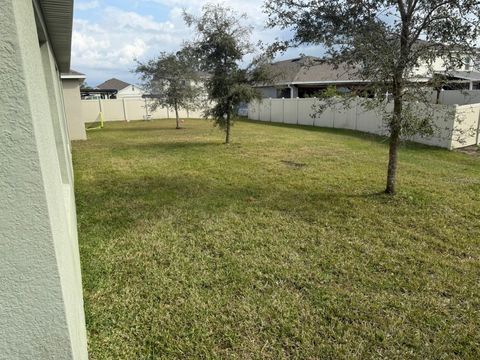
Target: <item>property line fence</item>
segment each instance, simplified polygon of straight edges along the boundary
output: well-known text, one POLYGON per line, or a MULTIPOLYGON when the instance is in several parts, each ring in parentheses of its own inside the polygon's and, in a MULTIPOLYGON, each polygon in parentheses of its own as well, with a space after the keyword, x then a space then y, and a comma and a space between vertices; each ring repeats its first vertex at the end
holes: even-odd
MULTIPOLYGON (((143 99, 113 99, 103 100, 81 100, 82 114, 85 123, 97 122, 99 114, 102 111, 105 121, 127 121, 144 120, 152 118, 175 118, 175 111, 171 108, 162 108, 158 107, 155 111, 151 111, 151 101, 143 99)), ((180 109, 179 114, 180 118, 186 119, 191 118, 202 118, 201 111, 192 111, 180 109)))
MULTIPOLYGON (((330 104, 320 113, 314 109, 320 104, 320 99, 310 98, 305 99, 298 98, 294 99, 266 99, 249 103, 248 115, 249 119, 267 122, 304 125, 329 128, 347 129, 380 135, 387 135, 388 131, 381 113, 374 109, 368 109, 365 99, 360 98, 352 99, 347 108, 343 103, 330 104)), ((415 136, 407 139, 419 143, 451 149, 472 145, 479 143, 480 104, 459 106, 455 105, 427 105, 419 103, 414 105, 420 116, 426 116, 431 117, 431 122, 435 131, 432 136, 415 136)), ((393 105, 387 105, 387 111, 393 111, 393 105)))
MULTIPOLYGON (((439 100, 439 104, 448 105, 463 105, 480 104, 480 90, 446 90, 440 92, 439 100)), ((431 103, 435 104, 437 99, 437 92, 432 90, 431 97, 431 103)))

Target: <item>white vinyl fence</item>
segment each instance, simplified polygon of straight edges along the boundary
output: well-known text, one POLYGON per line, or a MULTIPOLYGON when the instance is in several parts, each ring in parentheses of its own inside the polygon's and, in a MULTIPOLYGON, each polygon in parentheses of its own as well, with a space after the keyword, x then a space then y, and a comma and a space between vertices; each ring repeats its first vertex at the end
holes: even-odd
MULTIPOLYGON (((440 92, 439 103, 445 105, 461 105, 480 104, 480 90, 473 90, 469 91, 465 90, 446 90, 440 92)), ((436 103, 437 92, 432 92, 432 103, 436 103)))
MULTIPOLYGON (((81 100, 82 110, 82 116, 85 123, 95 122, 99 121, 99 115, 102 111, 105 121, 126 121, 143 120, 149 118, 153 119, 166 118, 175 118, 175 112, 173 109, 159 108, 152 112, 149 106, 150 102, 143 99, 113 99, 109 100, 81 100)), ((202 116, 201 111, 193 111, 179 110, 180 118, 186 119, 191 118, 201 118, 202 116)))
MULTIPOLYGON (((380 113, 374 110, 368 110, 363 106, 364 100, 360 98, 353 100, 347 108, 340 103, 330 106, 321 113, 311 117, 315 112, 313 105, 318 103, 319 99, 309 98, 305 99, 298 98, 294 99, 267 99, 250 103, 248 114, 249 119, 269 122, 305 125, 330 128, 348 129, 380 135, 387 135, 388 131, 385 126, 384 121, 380 113)), ((416 136, 408 139, 416 142, 450 149, 477 144, 479 139, 478 133, 480 114, 480 104, 459 106, 455 105, 431 105, 415 104, 418 108, 419 114, 425 116, 431 116, 433 125, 436 130, 434 135, 430 137, 416 136)), ((393 111, 393 106, 389 105, 389 110, 393 111)))

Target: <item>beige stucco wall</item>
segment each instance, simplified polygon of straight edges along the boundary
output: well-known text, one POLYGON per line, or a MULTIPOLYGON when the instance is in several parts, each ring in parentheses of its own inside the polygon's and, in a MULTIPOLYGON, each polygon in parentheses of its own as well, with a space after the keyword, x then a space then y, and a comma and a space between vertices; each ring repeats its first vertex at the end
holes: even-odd
POLYGON ((63 90, 63 94, 65 105, 68 132, 70 140, 85 140, 87 139, 84 120, 82 114, 82 107, 80 91, 80 79, 62 79, 63 90))
POLYGON ((87 359, 86 335, 83 305, 71 158, 59 75, 51 48, 47 42, 40 47, 35 22, 32 0, 0 0, 0 82, 4 86, 0 105, 0 224, 0 359, 87 359))

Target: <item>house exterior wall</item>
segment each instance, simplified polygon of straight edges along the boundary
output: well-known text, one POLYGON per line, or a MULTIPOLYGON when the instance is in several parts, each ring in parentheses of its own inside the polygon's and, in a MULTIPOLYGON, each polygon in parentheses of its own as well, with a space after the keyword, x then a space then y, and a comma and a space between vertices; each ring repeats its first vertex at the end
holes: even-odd
POLYGON ((144 93, 144 91, 135 85, 130 85, 125 88, 121 90, 118 91, 117 95, 117 99, 130 98, 141 98, 144 93))
POLYGON ((77 79, 62 79, 63 93, 64 98, 67 122, 68 133, 70 140, 86 140, 86 135, 85 126, 82 114, 82 108, 80 90, 80 81, 77 79))
POLYGON ((73 173, 59 76, 52 50, 48 42, 40 45, 35 22, 35 10, 31 0, 0 0, 0 80, 4 85, 0 111, 0 235, 0 358, 12 360, 19 359, 87 359, 87 350, 73 186, 73 173))
POLYGON ((277 89, 274 87, 260 87, 256 89, 261 93, 262 98, 277 98, 277 89))
MULTIPOLYGON (((413 76, 420 77, 432 77, 432 72, 441 72, 446 71, 445 61, 440 57, 434 60, 432 64, 428 65, 427 63, 420 64, 420 66, 413 70, 413 76)), ((472 60, 470 68, 466 64, 455 70, 462 71, 479 71, 479 69, 475 67, 472 60)))

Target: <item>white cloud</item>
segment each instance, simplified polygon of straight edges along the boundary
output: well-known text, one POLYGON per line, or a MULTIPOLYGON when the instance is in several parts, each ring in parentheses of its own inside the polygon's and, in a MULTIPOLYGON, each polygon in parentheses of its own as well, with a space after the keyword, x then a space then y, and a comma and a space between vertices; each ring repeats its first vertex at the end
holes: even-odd
MULTIPOLYGON (((96 85, 110 77, 118 77, 123 80, 135 83, 135 75, 131 72, 135 67, 135 59, 145 60, 155 56, 162 51, 174 51, 179 49, 184 41, 191 39, 192 33, 184 23, 182 15, 183 8, 189 13, 200 14, 202 6, 210 1, 202 0, 136 0, 138 8, 147 2, 160 4, 169 8, 169 12, 165 21, 157 21, 153 16, 140 14, 136 12, 123 10, 117 7, 100 7, 96 10, 102 21, 97 23, 89 20, 75 18, 72 49, 72 67, 79 71, 86 72, 89 85, 96 85)), ((262 0, 234 0, 227 3, 220 1, 214 2, 226 4, 239 13, 246 13, 248 17, 247 24, 254 27, 252 35, 252 42, 256 43, 260 40, 267 43, 272 41, 282 33, 277 30, 263 28, 267 17, 262 11, 262 0)), ((288 52, 288 56, 296 56, 301 51, 307 53, 316 54, 315 49, 296 49, 288 52)), ((77 2, 77 9, 97 5, 98 1, 77 2)))
POLYGON ((98 0, 94 0, 90 1, 85 1, 81 2, 77 1, 75 3, 75 10, 83 11, 88 10, 94 9, 99 7, 100 5, 98 0))

